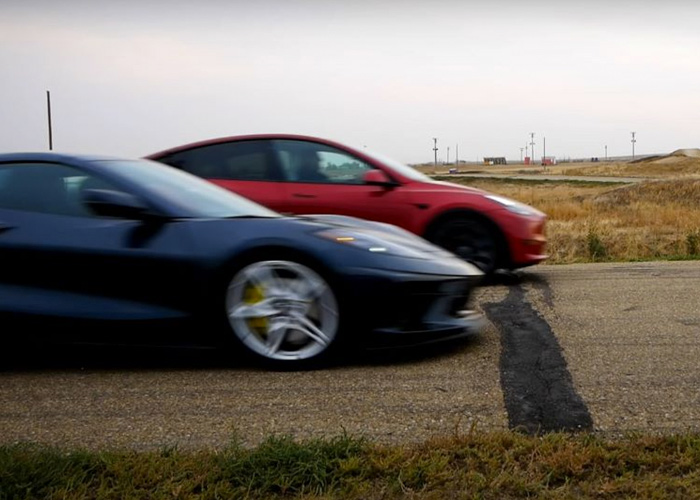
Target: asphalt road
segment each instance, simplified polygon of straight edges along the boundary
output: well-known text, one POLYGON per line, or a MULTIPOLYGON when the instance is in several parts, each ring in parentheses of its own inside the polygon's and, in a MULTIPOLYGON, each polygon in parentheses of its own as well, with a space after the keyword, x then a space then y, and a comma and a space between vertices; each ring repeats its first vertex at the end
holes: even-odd
POLYGON ((102 352, 44 353, 43 357, 6 359, 0 374, 0 443, 26 441, 87 447, 125 447, 144 449, 172 446, 200 448, 225 446, 234 436, 251 445, 270 433, 294 435, 299 438, 331 436, 346 432, 386 443, 421 441, 430 436, 517 427, 530 432, 577 429, 611 433, 634 431, 671 432, 700 429, 700 292, 700 262, 660 262, 631 264, 600 264, 534 267, 479 290, 475 300, 491 321, 483 335, 459 345, 415 352, 373 355, 327 370, 289 373, 267 372, 246 365, 231 369, 226 360, 208 353, 135 352, 128 350, 102 352))

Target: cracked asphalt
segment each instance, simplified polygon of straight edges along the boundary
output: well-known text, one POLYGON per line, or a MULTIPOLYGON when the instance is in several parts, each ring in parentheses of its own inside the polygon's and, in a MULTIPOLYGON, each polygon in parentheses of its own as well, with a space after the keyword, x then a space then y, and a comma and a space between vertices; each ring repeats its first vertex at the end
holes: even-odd
POLYGON ((94 448, 152 449, 170 446, 185 448, 221 448, 235 437, 252 446, 269 434, 290 434, 298 438, 327 437, 345 432, 390 444, 422 441, 431 436, 518 427, 532 432, 576 428, 611 433, 635 431, 668 432, 700 430, 700 292, 700 261, 533 267, 478 290, 475 301, 491 320, 483 334, 460 344, 353 359, 332 369, 304 372, 271 372, 244 365, 232 367, 222 356, 208 352, 174 353, 164 350, 55 351, 4 359, 0 374, 0 443, 33 442, 94 448), (526 382, 528 375, 547 382, 543 391, 526 382))

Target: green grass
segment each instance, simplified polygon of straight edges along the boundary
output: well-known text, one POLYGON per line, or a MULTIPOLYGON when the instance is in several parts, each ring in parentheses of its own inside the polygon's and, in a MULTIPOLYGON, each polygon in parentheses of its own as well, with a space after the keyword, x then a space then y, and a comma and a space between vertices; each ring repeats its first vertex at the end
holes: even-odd
POLYGON ((381 446, 347 436, 298 443, 287 437, 270 437, 256 448, 246 449, 235 443, 220 451, 190 451, 171 449, 154 452, 112 451, 92 452, 25 445, 0 447, 0 499, 38 499, 127 498, 134 499, 323 498, 374 499, 413 498, 700 498, 700 435, 651 436, 635 435, 615 439, 589 434, 552 434, 536 437, 510 432, 484 433, 473 431, 467 435, 433 440, 417 445, 398 447, 381 446))

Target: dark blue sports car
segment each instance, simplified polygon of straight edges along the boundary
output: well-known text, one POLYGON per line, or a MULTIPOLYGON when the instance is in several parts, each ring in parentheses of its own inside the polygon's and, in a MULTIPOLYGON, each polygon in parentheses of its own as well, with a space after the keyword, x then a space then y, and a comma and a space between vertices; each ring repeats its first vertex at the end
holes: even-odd
POLYGON ((242 346, 265 362, 291 367, 327 358, 356 338, 379 346, 444 340, 476 332, 482 324, 481 316, 467 309, 469 295, 482 274, 473 266, 415 236, 393 226, 338 216, 286 217, 189 174, 151 161, 44 153, 0 154, 0 318, 4 331, 22 332, 20 336, 49 342, 242 346))

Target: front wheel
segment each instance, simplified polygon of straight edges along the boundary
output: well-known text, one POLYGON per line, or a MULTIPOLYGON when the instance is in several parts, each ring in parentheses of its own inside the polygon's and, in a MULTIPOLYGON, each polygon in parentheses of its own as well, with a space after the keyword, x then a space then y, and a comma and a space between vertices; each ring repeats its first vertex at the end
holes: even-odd
POLYGON ((499 256, 500 254, 497 237, 492 228, 486 222, 473 217, 466 217, 453 218, 439 223, 428 235, 426 239, 444 248, 476 266, 486 275, 492 274, 497 269, 500 262, 499 256))
POLYGON ((226 292, 226 308, 229 325, 235 337, 247 350, 264 360, 279 366, 300 366, 326 357, 338 341, 339 333, 339 308, 335 293, 327 281, 313 269, 297 262, 281 260, 265 260, 252 263, 237 271, 231 280, 226 292))

